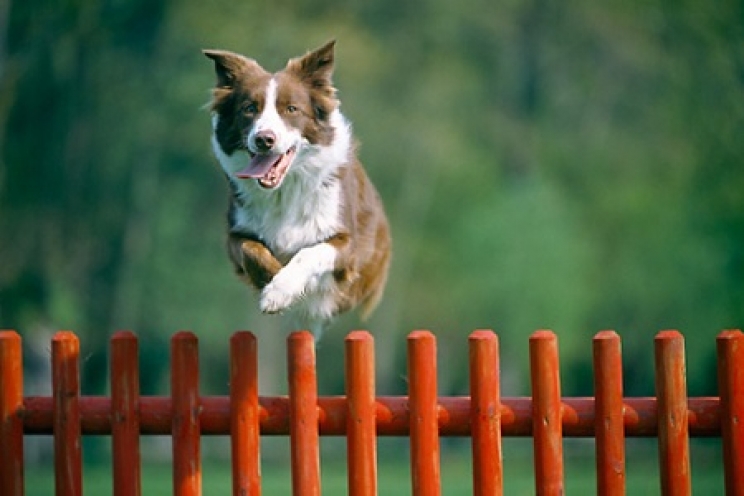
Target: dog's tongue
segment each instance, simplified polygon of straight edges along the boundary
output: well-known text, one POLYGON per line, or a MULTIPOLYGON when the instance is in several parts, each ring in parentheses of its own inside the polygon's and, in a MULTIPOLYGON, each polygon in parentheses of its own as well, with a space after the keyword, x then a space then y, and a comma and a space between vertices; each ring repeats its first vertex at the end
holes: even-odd
POLYGON ((256 154, 251 160, 246 168, 236 173, 237 178, 260 178, 265 176, 281 156, 274 155, 256 154))

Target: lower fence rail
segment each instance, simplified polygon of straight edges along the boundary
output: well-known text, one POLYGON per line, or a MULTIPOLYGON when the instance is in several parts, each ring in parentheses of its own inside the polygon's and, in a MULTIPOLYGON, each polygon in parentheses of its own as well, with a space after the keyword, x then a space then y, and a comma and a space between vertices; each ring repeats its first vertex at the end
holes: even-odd
POLYGON ((411 489, 413 496, 441 494, 439 437, 445 436, 471 437, 473 492, 477 495, 503 495, 502 436, 521 436, 533 438, 535 492, 539 495, 564 495, 563 437, 595 437, 597 495, 625 495, 625 442, 627 437, 657 437, 661 495, 691 495, 690 437, 721 437, 725 494, 744 496, 744 334, 740 330, 724 330, 717 339, 719 397, 686 397, 684 338, 678 331, 662 331, 654 338, 656 397, 624 397, 620 336, 612 331, 602 331, 593 338, 594 397, 561 397, 558 340, 551 331, 537 331, 529 338, 532 397, 500 397, 498 336, 490 330, 477 330, 469 336, 470 396, 437 396, 437 339, 428 331, 413 331, 408 337, 408 396, 379 396, 375 389, 374 337, 364 331, 355 331, 346 336, 344 372, 346 387, 344 396, 318 396, 313 335, 305 331, 292 333, 287 340, 289 396, 261 396, 258 391, 257 340, 251 332, 236 332, 230 339, 230 396, 200 396, 198 342, 194 334, 180 331, 171 338, 171 396, 140 396, 137 336, 125 330, 111 337, 111 396, 80 396, 80 342, 72 332, 57 332, 52 341, 52 396, 23 396, 22 338, 14 331, 0 331, 0 496, 24 495, 24 434, 53 435, 55 463, 55 491, 58 496, 82 495, 81 435, 108 435, 112 436, 113 492, 116 496, 140 496, 140 435, 170 435, 173 440, 173 494, 179 496, 202 494, 201 435, 230 435, 233 495, 261 495, 261 435, 281 435, 290 437, 292 494, 321 495, 319 436, 336 435, 347 438, 348 495, 377 495, 377 436, 407 436, 410 441, 411 489))

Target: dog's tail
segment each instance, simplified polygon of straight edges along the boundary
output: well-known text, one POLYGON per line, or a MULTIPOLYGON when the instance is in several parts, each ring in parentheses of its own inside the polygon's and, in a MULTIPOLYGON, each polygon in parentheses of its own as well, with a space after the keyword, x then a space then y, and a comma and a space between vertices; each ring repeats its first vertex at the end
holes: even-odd
POLYGON ((367 299, 362 302, 360 312, 360 317, 363 322, 366 322, 379 304, 383 294, 382 287, 370 295, 367 299))
POLYGON ((367 297, 361 302, 359 315, 362 321, 367 321, 378 305, 383 295, 387 280, 388 275, 389 257, 389 253, 380 265, 381 265, 380 272, 376 281, 373 289, 367 297))

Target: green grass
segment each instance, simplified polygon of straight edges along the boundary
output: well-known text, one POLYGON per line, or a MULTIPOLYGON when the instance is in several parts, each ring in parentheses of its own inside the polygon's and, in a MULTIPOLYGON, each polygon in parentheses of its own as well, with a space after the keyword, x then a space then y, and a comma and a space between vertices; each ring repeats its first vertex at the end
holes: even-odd
MULTIPOLYGON (((379 446, 378 493, 384 496, 407 496, 411 494, 410 471, 406 439, 382 439, 379 446)), ((627 493, 648 495, 660 494, 655 440, 629 440, 627 448, 627 493)), ((596 494, 596 485, 592 440, 566 440, 564 452, 565 464, 565 492, 569 495, 596 494)), ((531 444, 530 439, 504 439, 504 493, 512 496, 531 495, 535 494, 532 465, 531 444)), ((445 440, 442 447, 441 466, 442 494, 457 496, 472 493, 471 464, 467 440, 445 440)), ((724 494, 723 473, 720 458, 720 443, 716 441, 693 441, 692 472, 693 494, 724 494)), ((291 495, 291 476, 286 453, 281 453, 277 448, 286 446, 286 439, 272 439, 266 456, 272 460, 264 462, 262 469, 262 493, 270 496, 291 495)), ((346 495, 347 487, 343 439, 324 440, 321 462, 322 470, 322 493, 327 496, 346 495)), ((172 494, 171 464, 164 462, 145 462, 142 466, 142 494, 146 496, 159 496, 172 494)), ((230 461, 220 461, 206 455, 202 465, 204 494, 231 494, 230 461)), ((84 472, 84 494, 98 496, 112 493, 110 466, 100 461, 86 464, 84 472)), ((54 494, 54 476, 52 467, 46 464, 26 468, 26 496, 46 496, 54 494)))

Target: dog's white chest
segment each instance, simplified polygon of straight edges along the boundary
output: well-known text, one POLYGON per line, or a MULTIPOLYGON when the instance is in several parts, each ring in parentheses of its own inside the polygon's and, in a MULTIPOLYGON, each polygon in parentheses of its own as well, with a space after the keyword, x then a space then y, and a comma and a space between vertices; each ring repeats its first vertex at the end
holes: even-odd
POLYGON ((239 230, 258 234, 274 254, 284 263, 301 249, 327 240, 339 232, 341 227, 340 216, 340 186, 336 180, 311 190, 299 184, 285 184, 281 191, 270 196, 259 195, 246 197, 244 205, 235 212, 235 223, 239 230))

